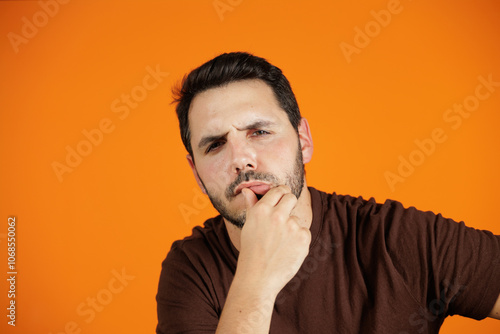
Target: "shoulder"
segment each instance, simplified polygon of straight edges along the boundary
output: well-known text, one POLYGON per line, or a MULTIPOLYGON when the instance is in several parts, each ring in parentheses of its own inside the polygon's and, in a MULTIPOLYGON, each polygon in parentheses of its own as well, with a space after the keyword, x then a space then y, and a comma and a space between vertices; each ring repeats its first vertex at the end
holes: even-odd
POLYGON ((225 226, 221 217, 217 217, 206 220, 203 226, 195 226, 192 230, 191 235, 180 240, 174 241, 164 263, 186 262, 187 261, 192 263, 205 262, 211 258, 231 255, 232 251, 230 241, 226 231, 225 226))
POLYGON ((440 213, 435 213, 431 211, 423 211, 418 209, 413 206, 405 206, 399 201, 391 199, 386 199, 382 202, 376 200, 373 196, 367 199, 360 196, 354 197, 356 196, 338 194, 335 192, 329 193, 310 187, 311 196, 314 202, 321 202, 322 209, 326 212, 334 211, 338 214, 352 214, 369 216, 374 218, 387 215, 391 218, 402 218, 398 215, 405 214, 405 218, 411 218, 417 216, 426 216, 430 218, 435 217, 443 217, 440 213))
POLYGON ((377 209, 384 205, 400 204, 399 202, 392 200, 386 200, 384 204, 378 202, 372 197, 366 199, 361 196, 357 196, 357 197, 349 195, 338 194, 335 192, 329 193, 310 187, 309 188, 313 202, 317 201, 321 201, 326 210, 330 209, 361 210, 377 209))
POLYGON ((209 328, 213 333, 217 325, 217 320, 222 308, 221 300, 227 279, 227 266, 222 266, 221 263, 228 263, 224 259, 230 256, 224 251, 225 235, 225 227, 221 218, 217 217, 205 222, 204 226, 198 226, 194 227, 190 236, 174 242, 162 265, 156 298, 157 302, 158 328, 165 333, 174 333, 187 332, 188 328, 192 331, 200 332, 209 328), (204 320, 202 323, 198 322, 201 316, 204 320))
POLYGON ((341 195, 336 193, 327 193, 310 188, 314 215, 319 220, 325 229, 329 227, 344 237, 356 235, 358 239, 382 238, 387 247, 391 248, 395 243, 399 246, 409 238, 412 238, 411 242, 428 240, 429 234, 439 231, 445 232, 451 228, 456 228, 458 224, 451 219, 444 218, 441 214, 428 211, 419 210, 412 206, 406 207, 399 201, 387 199, 383 202, 378 202, 373 197, 366 199, 360 196, 341 195))
POLYGON ((360 217, 370 217, 375 220, 380 217, 389 215, 390 216, 396 215, 405 211, 418 211, 413 207, 405 208, 402 203, 387 198, 383 203, 377 201, 372 197, 366 199, 361 196, 354 197, 356 196, 337 194, 336 192, 328 193, 318 190, 314 188, 310 188, 311 195, 313 203, 313 209, 319 210, 323 211, 325 215, 335 215, 339 218, 345 220, 350 220, 354 219, 359 220, 360 217))
POLYGON ((237 258, 232 249, 222 218, 218 217, 206 221, 203 227, 199 226, 193 228, 191 235, 181 240, 175 241, 162 264, 157 298, 167 300, 193 298, 210 298, 210 305, 218 305, 216 296, 220 295, 220 289, 224 289, 229 284, 236 267, 237 258))

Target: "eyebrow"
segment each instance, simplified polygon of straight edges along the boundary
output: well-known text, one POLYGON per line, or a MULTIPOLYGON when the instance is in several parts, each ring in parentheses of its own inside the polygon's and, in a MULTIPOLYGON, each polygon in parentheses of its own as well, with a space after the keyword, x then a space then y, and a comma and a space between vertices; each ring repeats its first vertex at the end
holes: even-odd
MULTIPOLYGON (((266 120, 260 120, 249 124, 242 128, 237 128, 237 130, 242 131, 249 130, 253 129, 268 128, 273 125, 275 125, 275 122, 270 121, 266 120)), ((208 144, 226 137, 227 133, 221 135, 203 136, 198 145, 198 149, 202 149, 208 144)))

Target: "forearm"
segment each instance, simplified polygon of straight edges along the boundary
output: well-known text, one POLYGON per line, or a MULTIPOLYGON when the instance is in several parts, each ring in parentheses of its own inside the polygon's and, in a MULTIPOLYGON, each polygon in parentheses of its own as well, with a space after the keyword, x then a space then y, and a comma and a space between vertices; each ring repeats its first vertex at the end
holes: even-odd
POLYGON ((241 279, 236 275, 231 285, 217 329, 216 334, 263 333, 269 333, 272 314, 277 292, 273 292, 264 282, 259 282, 254 280, 250 277, 241 277, 241 279))
POLYGON ((489 315, 489 317, 500 320, 500 295, 499 295, 495 304, 489 315))
POLYGON ((269 333, 274 304, 278 294, 298 271, 308 253, 311 237, 309 229, 299 225, 297 217, 290 215, 298 199, 291 192, 290 187, 280 186, 270 190, 257 204, 257 197, 251 190, 243 189, 242 193, 245 197, 247 212, 245 225, 242 229, 240 247, 236 272, 227 297, 217 328, 216 334, 269 333))

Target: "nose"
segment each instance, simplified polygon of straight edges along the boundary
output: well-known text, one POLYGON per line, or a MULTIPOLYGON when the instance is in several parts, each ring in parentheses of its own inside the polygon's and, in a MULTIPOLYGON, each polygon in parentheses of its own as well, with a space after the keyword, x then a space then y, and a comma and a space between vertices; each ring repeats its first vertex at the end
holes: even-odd
POLYGON ((256 154, 255 150, 244 140, 239 141, 234 141, 229 144, 230 148, 231 156, 231 172, 238 174, 245 171, 253 170, 257 170, 256 154))

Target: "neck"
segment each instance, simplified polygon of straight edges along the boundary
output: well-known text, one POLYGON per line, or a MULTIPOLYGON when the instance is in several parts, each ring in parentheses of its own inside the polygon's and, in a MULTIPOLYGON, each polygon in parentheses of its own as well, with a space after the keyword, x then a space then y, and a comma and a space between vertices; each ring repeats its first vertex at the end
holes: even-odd
MULTIPOLYGON (((311 197, 305 181, 304 182, 304 186, 296 205, 292 211, 290 216, 295 216, 299 218, 299 224, 303 227, 310 228, 312 221, 312 214, 311 197)), ((240 247, 241 229, 224 219, 225 224, 231 241, 234 247, 240 252, 240 247)))

